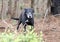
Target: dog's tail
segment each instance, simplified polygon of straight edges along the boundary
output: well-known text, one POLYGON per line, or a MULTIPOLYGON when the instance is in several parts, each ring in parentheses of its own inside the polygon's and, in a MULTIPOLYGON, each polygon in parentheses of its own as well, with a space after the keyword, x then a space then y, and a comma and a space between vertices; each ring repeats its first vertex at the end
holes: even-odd
POLYGON ((15 18, 13 17, 10 19, 19 20, 19 18, 15 18))

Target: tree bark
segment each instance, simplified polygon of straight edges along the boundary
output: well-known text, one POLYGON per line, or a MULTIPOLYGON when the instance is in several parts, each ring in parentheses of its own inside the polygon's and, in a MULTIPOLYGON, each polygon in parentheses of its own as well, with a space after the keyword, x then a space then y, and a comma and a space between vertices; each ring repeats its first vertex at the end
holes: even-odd
POLYGON ((31 0, 31 8, 34 8, 34 0, 31 0))
POLYGON ((9 18, 11 17, 13 13, 12 8, 12 0, 9 0, 8 3, 8 9, 7 14, 9 18))
POLYGON ((7 13, 6 15, 7 11, 7 7, 8 9, 7 4, 8 1, 6 0, 2 0, 2 4, 1 13, 1 18, 2 20, 6 18, 7 16, 6 17, 7 13))
POLYGON ((1 12, 1 18, 3 21, 3 13, 2 15, 3 9, 3 0, 2 1, 1 12))
POLYGON ((14 10, 13 11, 14 17, 17 17, 18 16, 17 11, 17 4, 18 0, 15 0, 14 5, 14 10))

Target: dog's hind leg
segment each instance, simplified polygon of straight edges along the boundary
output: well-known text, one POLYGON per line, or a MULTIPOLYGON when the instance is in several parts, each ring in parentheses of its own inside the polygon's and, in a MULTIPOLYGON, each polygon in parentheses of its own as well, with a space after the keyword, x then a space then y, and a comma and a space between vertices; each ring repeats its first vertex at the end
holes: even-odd
POLYGON ((18 21, 17 31, 19 28, 20 23, 21 25, 21 21, 18 21))

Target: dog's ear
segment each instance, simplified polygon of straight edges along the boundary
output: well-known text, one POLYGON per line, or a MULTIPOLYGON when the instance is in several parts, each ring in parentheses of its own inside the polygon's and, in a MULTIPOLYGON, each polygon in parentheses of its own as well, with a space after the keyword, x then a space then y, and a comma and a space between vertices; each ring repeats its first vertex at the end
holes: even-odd
POLYGON ((24 13, 28 12, 27 11, 27 9, 24 9, 24 13))

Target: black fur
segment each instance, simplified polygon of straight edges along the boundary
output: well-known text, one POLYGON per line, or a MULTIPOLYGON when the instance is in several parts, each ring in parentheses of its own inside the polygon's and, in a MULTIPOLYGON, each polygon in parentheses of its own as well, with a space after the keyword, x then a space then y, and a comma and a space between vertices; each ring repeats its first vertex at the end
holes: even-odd
POLYGON ((52 1, 51 12, 54 14, 52 15, 59 14, 60 14, 60 0, 51 0, 52 1))
POLYGON ((33 16, 34 10, 31 8, 28 8, 24 9, 20 15, 20 17, 18 18, 11 18, 19 21, 18 22, 17 31, 19 29, 19 25, 22 23, 24 26, 24 31, 26 31, 26 26, 29 25, 34 26, 34 14, 33 16), (30 17, 29 15, 30 13, 30 17), (28 15, 27 16, 27 14, 28 14, 28 15), (29 18, 28 19, 28 17, 29 17, 29 18))

